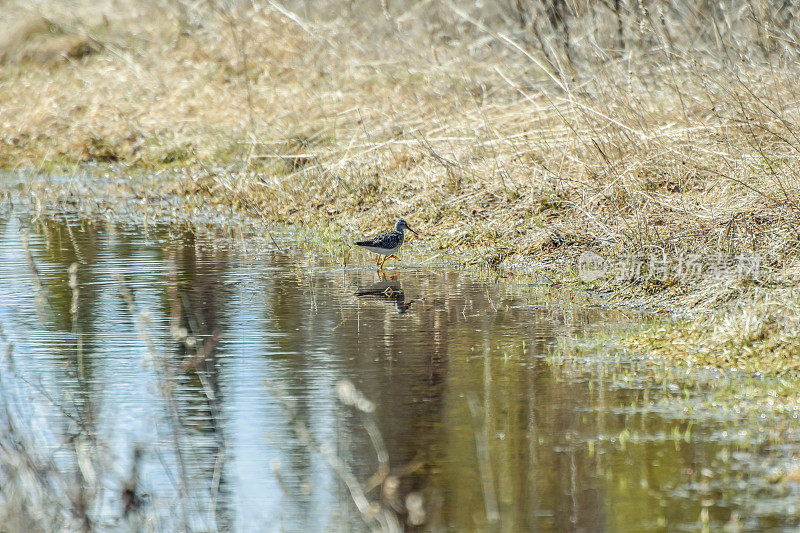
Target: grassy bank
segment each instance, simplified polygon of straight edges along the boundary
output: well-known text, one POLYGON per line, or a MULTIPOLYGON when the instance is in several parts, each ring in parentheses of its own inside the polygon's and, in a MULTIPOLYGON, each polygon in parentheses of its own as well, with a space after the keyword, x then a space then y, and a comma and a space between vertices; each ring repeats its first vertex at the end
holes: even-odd
MULTIPOLYGON (((621 2, 500 1, 478 8, 468 2, 319 2, 189 3, 181 0, 127 4, 99 0, 68 8, 52 2, 33 12, 28 3, 11 0, 0 19, 0 167, 66 173, 87 167, 113 170, 120 179, 168 170, 169 178, 147 183, 147 195, 180 194, 240 208, 263 219, 358 234, 405 216, 435 251, 458 250, 466 260, 587 286, 615 302, 666 312, 716 313, 692 326, 703 340, 713 330, 724 345, 724 326, 767 308, 745 303, 777 296, 780 305, 798 306, 796 297, 787 295, 798 270, 799 137, 798 23, 790 10, 759 1, 739 1, 720 6, 661 1, 621 2), (708 276, 712 262, 746 255, 757 260, 759 269, 708 276), (579 259, 588 251, 605 261, 599 275, 581 280, 579 259), (690 275, 678 266, 690 255, 701 268, 690 275), (631 258, 645 261, 643 271, 619 266, 631 258), (659 257, 672 266, 657 272, 651 267, 659 257)), ((764 342, 752 353, 736 347, 734 355, 707 360, 727 367, 743 356, 756 365, 775 345, 764 342)), ((669 352, 675 337, 691 338, 690 328, 678 326, 670 334, 652 336, 648 348, 669 352)), ((799 333, 789 322, 759 330, 780 344, 799 333)))

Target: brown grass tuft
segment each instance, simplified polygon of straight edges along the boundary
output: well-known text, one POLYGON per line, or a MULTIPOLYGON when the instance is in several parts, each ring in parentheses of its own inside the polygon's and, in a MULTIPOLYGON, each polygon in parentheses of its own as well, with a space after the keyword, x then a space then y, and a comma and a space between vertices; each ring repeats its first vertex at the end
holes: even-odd
POLYGON ((100 52, 102 44, 96 40, 86 35, 78 35, 68 28, 63 27, 40 15, 31 15, 20 20, 6 28, 5 38, 0 39, 0 65, 19 65, 31 68, 53 66, 71 61, 78 60, 100 52))

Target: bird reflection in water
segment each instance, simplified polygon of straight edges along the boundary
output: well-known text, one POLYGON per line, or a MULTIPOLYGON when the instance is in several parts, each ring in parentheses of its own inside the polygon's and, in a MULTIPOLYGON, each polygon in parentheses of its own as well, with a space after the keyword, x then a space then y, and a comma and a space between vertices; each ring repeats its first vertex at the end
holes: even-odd
POLYGON ((394 302, 399 314, 404 314, 417 299, 411 299, 406 301, 405 294, 400 283, 397 280, 397 276, 395 275, 388 277, 381 271, 378 272, 379 281, 368 286, 358 289, 354 294, 360 298, 372 298, 381 300, 394 302))

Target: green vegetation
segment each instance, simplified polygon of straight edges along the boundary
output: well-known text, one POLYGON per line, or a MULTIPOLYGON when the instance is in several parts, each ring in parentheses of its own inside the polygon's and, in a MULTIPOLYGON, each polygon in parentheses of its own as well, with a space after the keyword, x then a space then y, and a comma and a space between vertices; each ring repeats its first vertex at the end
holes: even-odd
MULTIPOLYGON (((750 373, 757 372, 767 375, 788 375, 796 377, 800 364, 800 300, 796 292, 788 290, 774 290, 764 294, 756 294, 738 299, 734 307, 691 321, 681 321, 662 324, 625 338, 625 344, 638 351, 653 351, 684 364, 704 366, 717 366, 735 369, 750 373)), ((798 386, 795 382, 792 390, 796 393, 798 386)))

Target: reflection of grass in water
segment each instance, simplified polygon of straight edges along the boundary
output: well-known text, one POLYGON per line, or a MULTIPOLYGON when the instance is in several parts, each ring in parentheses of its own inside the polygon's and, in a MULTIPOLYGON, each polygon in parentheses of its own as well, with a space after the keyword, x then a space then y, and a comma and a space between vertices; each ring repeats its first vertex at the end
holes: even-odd
MULTIPOLYGON (((31 354, 15 354, 13 346, 0 327, 0 339, 4 352, 4 386, 0 388, 0 491, 0 516, 8 531, 90 531, 100 527, 116 527, 179 530, 187 530, 191 525, 208 519, 198 506, 202 490, 187 470, 185 453, 189 448, 184 429, 191 426, 178 407, 175 392, 175 373, 197 366, 197 360, 207 357, 217 341, 213 336, 202 343, 176 329, 173 333, 174 340, 186 347, 186 357, 182 365, 173 365, 156 345, 149 314, 136 308, 133 297, 120 277, 118 288, 147 348, 144 369, 154 371, 166 408, 172 446, 146 451, 132 442, 129 460, 114 456, 97 433, 95 395, 85 377, 80 335, 76 328, 81 295, 79 288, 77 262, 69 268, 66 293, 71 294, 69 309, 73 325, 73 332, 78 334, 76 360, 67 360, 65 369, 73 368, 76 390, 70 390, 62 397, 54 397, 38 379, 17 373, 14 360, 31 354), (176 495, 151 493, 140 475, 145 453, 157 453, 167 474, 175 484, 176 495), (40 401, 53 408, 54 414, 48 418, 47 436, 35 434, 29 423, 37 417, 28 406, 40 401), (103 504, 109 500, 119 503, 118 509, 110 510, 103 504), (164 461, 169 457, 174 458, 176 465, 170 466, 164 461), (181 512, 175 513, 176 503, 181 512)), ((28 259, 37 295, 44 290, 26 240, 23 248, 28 259)), ((52 294, 61 291, 49 282, 46 289, 52 294)), ((68 373, 60 378, 70 389, 70 378, 68 373)), ((205 396, 213 403, 214 394, 206 389, 205 396)), ((212 488, 210 496, 212 508, 217 496, 212 488)), ((219 410, 212 405, 212 417, 219 410)), ((43 311, 39 318, 45 322, 43 311)))
MULTIPOLYGON (((197 486, 187 466, 189 442, 184 431, 193 424, 184 418, 177 396, 176 374, 193 370, 207 360, 219 337, 216 333, 201 341, 179 325, 180 312, 177 274, 168 275, 167 297, 173 308, 169 311, 171 339, 184 348, 184 356, 179 365, 167 357, 158 342, 149 313, 138 308, 124 278, 117 276, 117 288, 138 328, 138 334, 146 349, 144 371, 154 371, 164 402, 171 445, 157 453, 172 454, 176 463, 168 467, 176 485, 177 495, 152 493, 140 474, 144 469, 142 463, 152 451, 133 445, 127 474, 123 474, 122 459, 112 456, 102 440, 96 436, 91 395, 86 395, 80 408, 73 411, 71 402, 53 398, 43 389, 36 389, 43 399, 58 407, 60 419, 75 421, 76 427, 67 437, 58 462, 48 456, 46 443, 26 430, 26 413, 20 412, 21 401, 3 387, 2 406, 7 431, 0 438, 0 516, 8 516, 11 530, 88 530, 109 524, 160 529, 187 529, 187 525, 206 520, 204 511, 197 506, 205 486, 197 486), (101 503, 109 498, 121 505, 116 509, 102 508, 101 503), (180 511, 164 516, 165 505, 180 511)), ((399 480, 405 473, 389 471, 387 452, 371 414, 374 406, 348 382, 340 382, 338 389, 341 402, 365 414, 364 426, 374 447, 379 464, 378 471, 369 479, 357 480, 343 461, 334 454, 330 446, 315 444, 299 421, 294 425, 299 439, 322 456, 351 489, 354 502, 368 524, 380 524, 383 530, 399 531, 398 519, 417 525, 425 521, 424 501, 420 493, 398 493, 399 480)), ((78 287, 79 271, 77 263, 72 263, 64 280, 40 279, 33 255, 26 244, 31 276, 39 292, 48 292, 47 315, 71 314, 73 331, 84 294, 78 287), (57 287, 63 280, 65 287, 57 287)), ((82 364, 79 360, 69 362, 79 383, 84 381, 82 364)), ((215 395, 197 371, 205 396, 213 404, 215 395)), ((43 225, 50 230, 60 232, 61 218, 43 225)), ((71 256, 49 257, 55 263, 70 264, 71 256)), ((8 348, 8 364, 13 361, 10 344, 0 331, 0 339, 8 348)), ((87 261, 91 262, 95 251, 83 246, 87 261)), ((9 382, 25 378, 9 370, 9 382)), ((91 237, 80 242, 94 242, 100 237, 89 230, 91 237)), ((220 409, 212 404, 210 416, 214 416, 220 409)), ((274 474, 280 480, 279 467, 274 474)))
MULTIPOLYGON (((342 380, 337 384, 336 391, 341 403, 352 408, 360 414, 378 463, 377 471, 368 479, 361 481, 354 474, 353 467, 340 457, 330 444, 321 444, 316 441, 306 424, 298 415, 292 401, 287 396, 280 385, 271 383, 266 384, 273 396, 280 402, 293 429, 295 438, 310 451, 322 457, 327 464, 348 489, 351 499, 366 526, 373 528, 377 528, 381 531, 402 531, 401 520, 411 527, 423 525, 426 519, 424 498, 420 492, 399 495, 397 491, 403 472, 391 472, 389 464, 389 454, 374 417, 375 405, 369 400, 348 380, 342 380)), ((286 495, 291 495, 281 477, 280 464, 274 464, 272 468, 286 495)))
POLYGON ((661 509, 657 525, 675 524, 676 516, 670 517, 670 509, 694 505, 701 523, 728 524, 733 527, 781 523, 785 518, 784 505, 796 487, 780 487, 776 482, 796 479, 799 471, 796 459, 789 453, 764 453, 764 447, 795 446, 800 439, 800 427, 796 421, 798 380, 746 376, 657 359, 640 357, 616 347, 621 339, 617 335, 606 338, 584 339, 578 347, 571 343, 563 344, 548 356, 555 375, 566 381, 584 380, 590 393, 585 408, 601 431, 573 438, 574 445, 594 456, 605 465, 597 471, 605 481, 614 506, 609 515, 617 520, 614 529, 656 517, 649 511, 661 509), (644 465, 641 472, 626 472, 622 464, 644 465), (664 453, 654 453, 652 447, 663 446, 664 453), (660 493, 654 489, 659 486, 671 489, 660 493), (731 511, 725 502, 736 502, 731 511), (659 466, 647 468, 656 459, 659 466), (655 497, 649 506, 641 503, 655 497))
MULTIPOLYGON (((682 411, 701 418, 726 419, 732 414, 767 431, 774 421, 784 421, 800 407, 797 397, 800 386, 800 377, 794 370, 788 371, 775 368, 772 372, 758 371, 763 367, 756 362, 748 362, 746 352, 738 359, 718 359, 720 353, 729 353, 747 339, 747 331, 738 329, 718 330, 711 339, 704 331, 704 325, 694 326, 684 322, 672 323, 651 319, 647 325, 582 339, 579 347, 561 343, 558 351, 552 355, 553 364, 565 372, 580 372, 596 365, 603 369, 603 376, 616 386, 631 387, 655 386, 660 392, 658 401, 675 412, 682 411), (679 334, 681 341, 677 342, 673 328, 689 328, 679 334)), ((791 315, 787 315, 785 327, 792 329, 791 315)), ((793 345, 781 345, 784 350, 793 350, 793 345)), ((785 363, 791 365, 791 355, 785 363)), ((770 341, 773 337, 765 337, 764 341, 770 341)), ((752 351, 749 356, 756 357, 752 351)))
MULTIPOLYGON (((104 481, 112 467, 112 459, 94 433, 95 424, 92 397, 79 393, 70 398, 54 398, 42 385, 39 378, 29 378, 17 373, 13 360, 19 357, 30 357, 30 354, 15 354, 13 345, 4 334, 0 332, 0 341, 4 346, 4 384, 0 389, 0 422, 4 430, 0 433, 0 516, 8 531, 54 531, 58 530, 91 531, 97 524, 95 515, 98 502, 105 490, 104 481), (48 420, 55 426, 63 425, 61 434, 51 426, 48 430, 57 439, 63 439, 56 453, 44 437, 33 432, 29 424, 35 417, 30 407, 31 396, 50 404, 56 412, 57 420, 48 420)), ((128 495, 124 511, 125 515, 142 503, 135 484, 125 484, 128 495)), ((76 377, 78 382, 84 381, 82 361, 79 350, 77 365, 76 377)), ((32 276, 38 281, 37 272, 26 243, 24 247, 30 262, 32 276)), ((71 287, 74 295, 73 310, 77 314, 77 287, 71 287)), ((70 284, 73 284, 76 269, 70 269, 70 284)), ((136 453, 132 464, 135 472, 139 459, 136 453)), ((44 315, 40 312, 40 320, 44 321, 44 315)), ((149 521, 141 516, 143 524, 149 521)))

